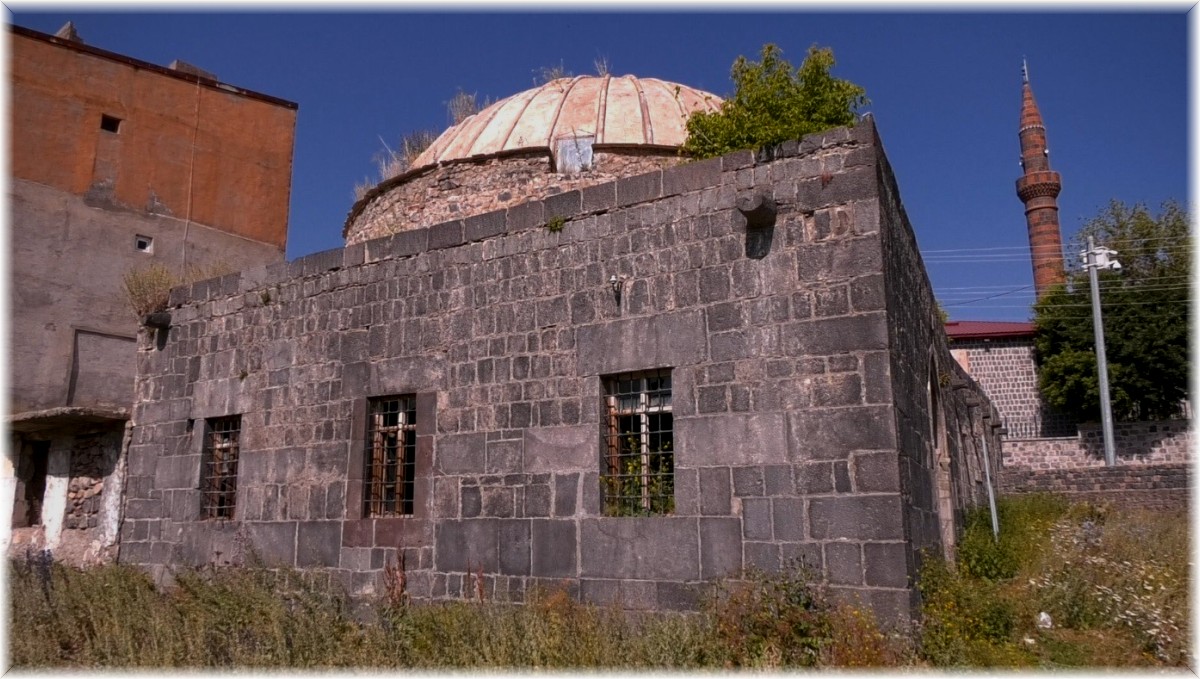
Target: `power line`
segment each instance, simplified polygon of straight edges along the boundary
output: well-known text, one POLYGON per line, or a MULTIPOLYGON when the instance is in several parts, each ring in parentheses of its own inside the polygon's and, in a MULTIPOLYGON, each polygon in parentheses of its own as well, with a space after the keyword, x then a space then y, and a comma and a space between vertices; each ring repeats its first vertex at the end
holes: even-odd
MULTIPOLYGON (((1002 246, 993 246, 962 248, 936 249, 921 250, 922 255, 967 252, 981 252, 1005 250, 1013 250, 1023 252, 1034 250, 1057 249, 1052 245, 1035 246, 1026 244, 1024 245, 1002 246)), ((1114 245, 1142 244, 1160 241, 1172 241, 1182 248, 1190 248, 1194 247, 1192 240, 1182 241, 1176 237, 1158 237, 1154 238, 1112 240, 1105 243, 1110 247, 1114 245)), ((1068 242, 1062 249, 1073 246, 1068 242)))

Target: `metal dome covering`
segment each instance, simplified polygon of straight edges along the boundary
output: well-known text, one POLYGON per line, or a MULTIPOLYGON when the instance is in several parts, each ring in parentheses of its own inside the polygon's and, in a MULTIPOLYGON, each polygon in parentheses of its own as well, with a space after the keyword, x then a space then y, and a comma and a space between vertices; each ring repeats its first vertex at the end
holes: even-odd
POLYGON ((556 139, 591 135, 597 145, 681 146, 686 138, 686 117, 697 110, 716 110, 722 101, 719 97, 690 87, 657 79, 626 76, 581 76, 558 79, 498 101, 443 132, 411 165, 415 168, 478 156, 486 156, 519 149, 552 147, 556 139))

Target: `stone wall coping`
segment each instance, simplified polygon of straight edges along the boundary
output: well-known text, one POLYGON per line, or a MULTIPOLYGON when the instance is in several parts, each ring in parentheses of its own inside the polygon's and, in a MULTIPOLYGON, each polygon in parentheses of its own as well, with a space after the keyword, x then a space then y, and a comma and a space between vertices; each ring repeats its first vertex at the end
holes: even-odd
POLYGON ((840 127, 809 135, 756 151, 736 151, 719 157, 696 161, 558 194, 497 210, 306 255, 290 262, 261 267, 172 288, 168 307, 175 308, 251 292, 295 279, 320 275, 361 264, 416 255, 443 248, 449 248, 544 226, 546 218, 558 218, 569 221, 608 211, 694 192, 716 185, 723 174, 770 163, 785 158, 806 156, 826 149, 849 146, 873 147, 878 145, 874 120, 870 115, 864 117, 853 127, 840 127))

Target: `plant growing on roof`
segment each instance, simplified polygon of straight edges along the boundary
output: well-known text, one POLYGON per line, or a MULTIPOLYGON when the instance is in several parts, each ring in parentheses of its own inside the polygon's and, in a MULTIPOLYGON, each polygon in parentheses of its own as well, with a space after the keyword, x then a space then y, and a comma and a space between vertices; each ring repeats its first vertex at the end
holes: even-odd
POLYGON ((718 111, 697 111, 687 119, 688 138, 680 150, 697 158, 716 157, 736 150, 763 148, 826 129, 851 125, 855 122, 858 109, 868 103, 864 89, 849 81, 833 77, 829 72, 835 61, 831 48, 810 47, 804 62, 796 69, 782 57, 782 50, 773 43, 762 47, 760 63, 739 56, 732 67, 731 76, 735 84, 735 93, 724 101, 718 111))

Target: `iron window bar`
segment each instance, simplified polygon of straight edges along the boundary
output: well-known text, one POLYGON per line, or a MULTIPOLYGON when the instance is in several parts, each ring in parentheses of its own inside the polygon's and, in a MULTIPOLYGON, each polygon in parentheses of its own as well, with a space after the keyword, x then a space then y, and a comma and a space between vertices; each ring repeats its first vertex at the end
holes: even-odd
POLYGON ((415 396, 395 396, 369 400, 368 427, 365 460, 364 516, 372 517, 387 516, 405 516, 414 514, 416 419, 415 396))
POLYGON ((240 450, 240 416, 213 418, 206 420, 206 436, 204 452, 204 475, 202 481, 202 500, 201 513, 204 518, 233 519, 234 514, 236 495, 238 458, 240 450))
POLYGON ((602 505, 604 513, 611 516, 670 514, 674 509, 673 448, 673 420, 671 398, 671 377, 669 368, 653 371, 617 375, 605 379, 603 428, 602 505))

